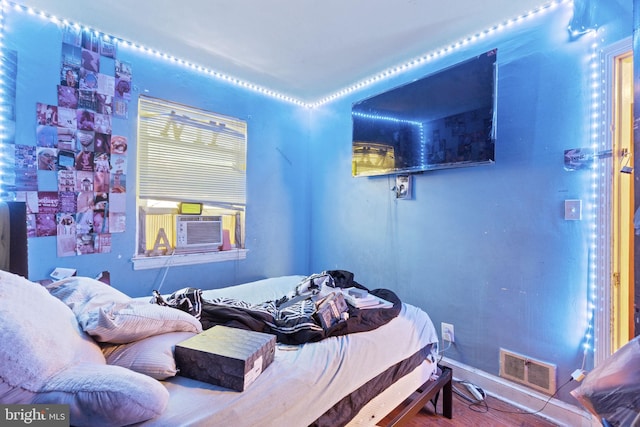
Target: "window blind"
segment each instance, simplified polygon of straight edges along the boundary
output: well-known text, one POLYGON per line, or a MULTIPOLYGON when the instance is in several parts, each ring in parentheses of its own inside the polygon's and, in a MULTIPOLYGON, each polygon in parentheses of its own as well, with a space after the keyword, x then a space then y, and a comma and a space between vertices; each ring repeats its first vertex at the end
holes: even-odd
POLYGON ((138 197, 142 199, 150 199, 200 202, 224 206, 244 206, 246 202, 246 149, 247 129, 246 122, 241 120, 160 99, 140 95, 138 109, 138 197))

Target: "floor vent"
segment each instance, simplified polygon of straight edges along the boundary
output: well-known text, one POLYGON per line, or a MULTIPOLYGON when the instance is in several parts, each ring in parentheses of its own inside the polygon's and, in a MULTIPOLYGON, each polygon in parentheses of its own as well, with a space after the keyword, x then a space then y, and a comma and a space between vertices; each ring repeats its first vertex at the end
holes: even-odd
POLYGON ((556 366, 515 353, 500 348, 500 376, 530 387, 542 392, 552 395, 556 392, 556 366))

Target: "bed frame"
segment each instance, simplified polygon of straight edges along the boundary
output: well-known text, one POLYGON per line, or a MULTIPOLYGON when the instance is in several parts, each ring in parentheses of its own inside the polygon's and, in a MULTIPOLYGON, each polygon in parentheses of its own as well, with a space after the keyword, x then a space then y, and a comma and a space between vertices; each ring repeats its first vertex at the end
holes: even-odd
POLYGON ((430 401, 436 406, 440 391, 443 391, 443 414, 446 418, 451 419, 453 414, 452 407, 453 400, 452 391, 452 369, 446 366, 438 365, 441 371, 441 373, 437 379, 426 381, 410 398, 409 402, 385 427, 397 427, 407 425, 414 416, 430 401))
POLYGON ((27 234, 26 211, 26 202, 0 202, 0 258, 2 265, 2 269, 28 278, 27 234))

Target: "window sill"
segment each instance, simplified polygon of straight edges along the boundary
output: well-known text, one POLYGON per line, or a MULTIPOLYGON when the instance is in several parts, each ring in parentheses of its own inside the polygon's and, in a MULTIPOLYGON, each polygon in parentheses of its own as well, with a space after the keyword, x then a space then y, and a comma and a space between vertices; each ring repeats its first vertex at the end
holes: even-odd
POLYGON ((232 249, 232 250, 212 252, 188 254, 176 254, 172 255, 148 257, 140 256, 134 256, 132 259, 134 270, 140 270, 199 264, 237 260, 246 259, 247 249, 232 249))

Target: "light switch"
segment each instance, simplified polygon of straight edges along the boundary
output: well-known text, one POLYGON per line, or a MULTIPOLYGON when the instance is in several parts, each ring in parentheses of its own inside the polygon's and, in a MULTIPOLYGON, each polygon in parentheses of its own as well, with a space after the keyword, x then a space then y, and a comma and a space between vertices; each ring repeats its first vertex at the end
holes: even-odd
POLYGON ((576 199, 571 200, 565 200, 565 211, 564 216, 565 220, 582 220, 582 200, 576 199))

